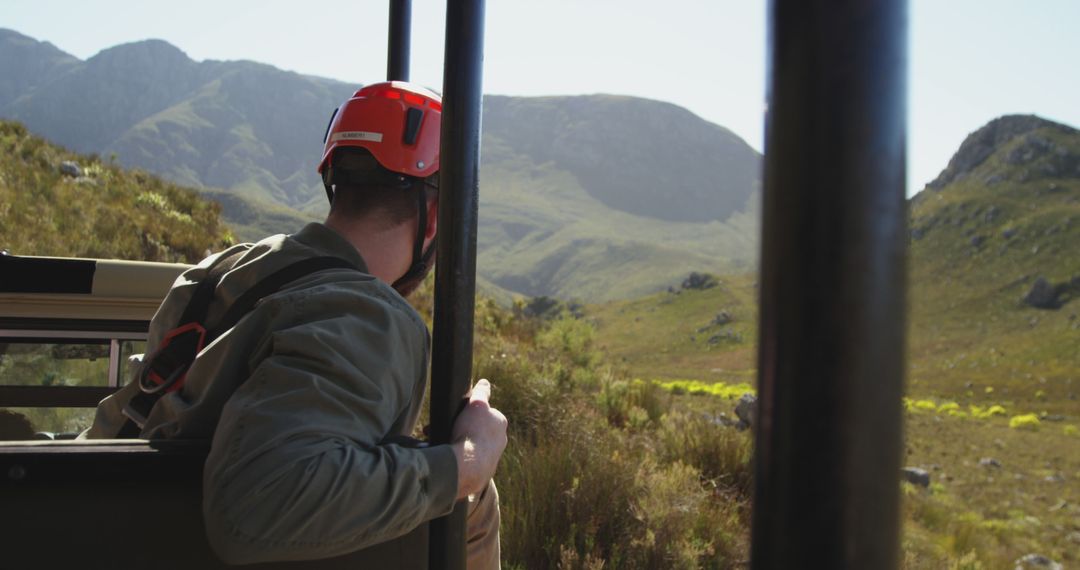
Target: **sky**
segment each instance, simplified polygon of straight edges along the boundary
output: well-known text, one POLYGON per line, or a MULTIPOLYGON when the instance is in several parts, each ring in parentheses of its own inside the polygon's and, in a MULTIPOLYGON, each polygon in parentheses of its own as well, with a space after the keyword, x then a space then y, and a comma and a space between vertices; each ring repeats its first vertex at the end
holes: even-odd
MULTIPOLYGON (((705 119, 729 128, 760 152, 764 147, 766 0, 669 0, 663 3, 643 0, 488 0, 486 13, 484 91, 490 94, 527 96, 605 93, 637 96, 677 103, 705 119)), ((1080 128, 1080 33, 1080 0, 910 0, 908 194, 914 194, 943 169, 966 136, 992 119, 1005 114, 1031 113, 1080 128)), ((51 43, 83 60, 110 46, 150 38, 166 39, 197 60, 255 60, 293 71, 359 83, 377 82, 386 76, 387 0, 322 0, 315 2, 272 0, 187 0, 183 3, 122 0, 2 0, 0 25, 51 43)), ((440 90, 446 3, 435 0, 413 0, 412 80, 440 90)))

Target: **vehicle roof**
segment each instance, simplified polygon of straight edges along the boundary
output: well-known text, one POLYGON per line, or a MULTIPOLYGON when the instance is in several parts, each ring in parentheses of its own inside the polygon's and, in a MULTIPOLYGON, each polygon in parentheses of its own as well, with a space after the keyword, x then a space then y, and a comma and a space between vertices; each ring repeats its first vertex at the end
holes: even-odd
POLYGON ((0 255, 0 317, 18 318, 134 320, 150 320, 157 308, 177 277, 191 266, 184 264, 115 260, 0 255))

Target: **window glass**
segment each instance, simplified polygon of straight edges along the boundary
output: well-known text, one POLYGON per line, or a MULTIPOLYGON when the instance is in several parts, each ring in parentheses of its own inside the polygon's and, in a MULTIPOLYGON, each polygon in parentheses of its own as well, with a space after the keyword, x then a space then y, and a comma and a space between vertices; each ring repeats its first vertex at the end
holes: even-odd
POLYGON ((122 386, 130 382, 131 368, 128 363, 133 355, 144 354, 146 350, 146 341, 128 340, 120 340, 120 363, 119 368, 120 372, 119 385, 122 386))
POLYGON ((4 339, 0 344, 0 385, 29 386, 108 386, 109 356, 109 340, 50 341, 11 339, 4 339))
POLYGON ((91 426, 96 408, 13 408, 0 408, 0 441, 36 439, 70 438, 91 426))

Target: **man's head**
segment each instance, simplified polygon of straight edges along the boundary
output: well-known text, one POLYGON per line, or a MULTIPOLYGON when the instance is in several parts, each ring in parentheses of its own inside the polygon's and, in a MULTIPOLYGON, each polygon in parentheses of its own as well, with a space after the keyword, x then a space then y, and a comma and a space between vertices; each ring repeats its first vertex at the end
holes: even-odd
POLYGON ((441 124, 441 99, 432 92, 403 82, 390 82, 365 86, 335 111, 326 132, 324 155, 319 167, 332 208, 327 223, 336 229, 352 228, 354 241, 370 265, 374 262, 385 270, 383 277, 404 295, 416 288, 433 263, 439 159, 439 140, 441 124), (399 265, 406 267, 398 274, 386 278, 399 265))

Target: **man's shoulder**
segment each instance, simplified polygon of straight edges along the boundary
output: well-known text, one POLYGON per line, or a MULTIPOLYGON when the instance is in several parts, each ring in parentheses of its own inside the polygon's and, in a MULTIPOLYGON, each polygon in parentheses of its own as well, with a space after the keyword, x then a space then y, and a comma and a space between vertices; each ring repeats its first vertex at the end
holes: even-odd
POLYGON ((376 317, 381 314, 407 322, 414 327, 426 330, 426 325, 415 309, 389 285, 369 274, 353 269, 334 268, 306 275, 289 284, 266 300, 279 304, 296 304, 298 309, 302 308, 331 316, 350 315, 357 318, 376 317))
POLYGON ((365 322, 373 322, 410 330, 412 337, 427 337, 426 325, 414 308, 389 285, 369 274, 360 255, 323 225, 311 224, 295 235, 281 234, 270 236, 256 243, 235 246, 205 261, 201 266, 236 253, 241 254, 223 278, 215 301, 218 305, 210 313, 220 314, 226 311, 229 305, 248 291, 275 280, 275 273, 291 273, 287 281, 271 288, 256 305, 254 311, 267 330, 307 322, 334 321, 343 326, 361 326, 365 322), (310 264, 314 258, 332 259, 344 263, 310 264))
MULTIPOLYGON (((306 326, 353 329, 375 327, 396 331, 418 341, 428 337, 428 329, 417 311, 389 285, 379 280, 373 275, 356 268, 334 267, 303 274, 269 294, 257 304, 255 312, 260 314, 256 322, 268 317, 271 323, 264 323, 270 330, 288 326, 306 326)), ((274 264, 280 268, 303 259, 284 262, 276 260, 274 264)), ((247 277, 246 287, 255 287, 254 277, 247 277)))

